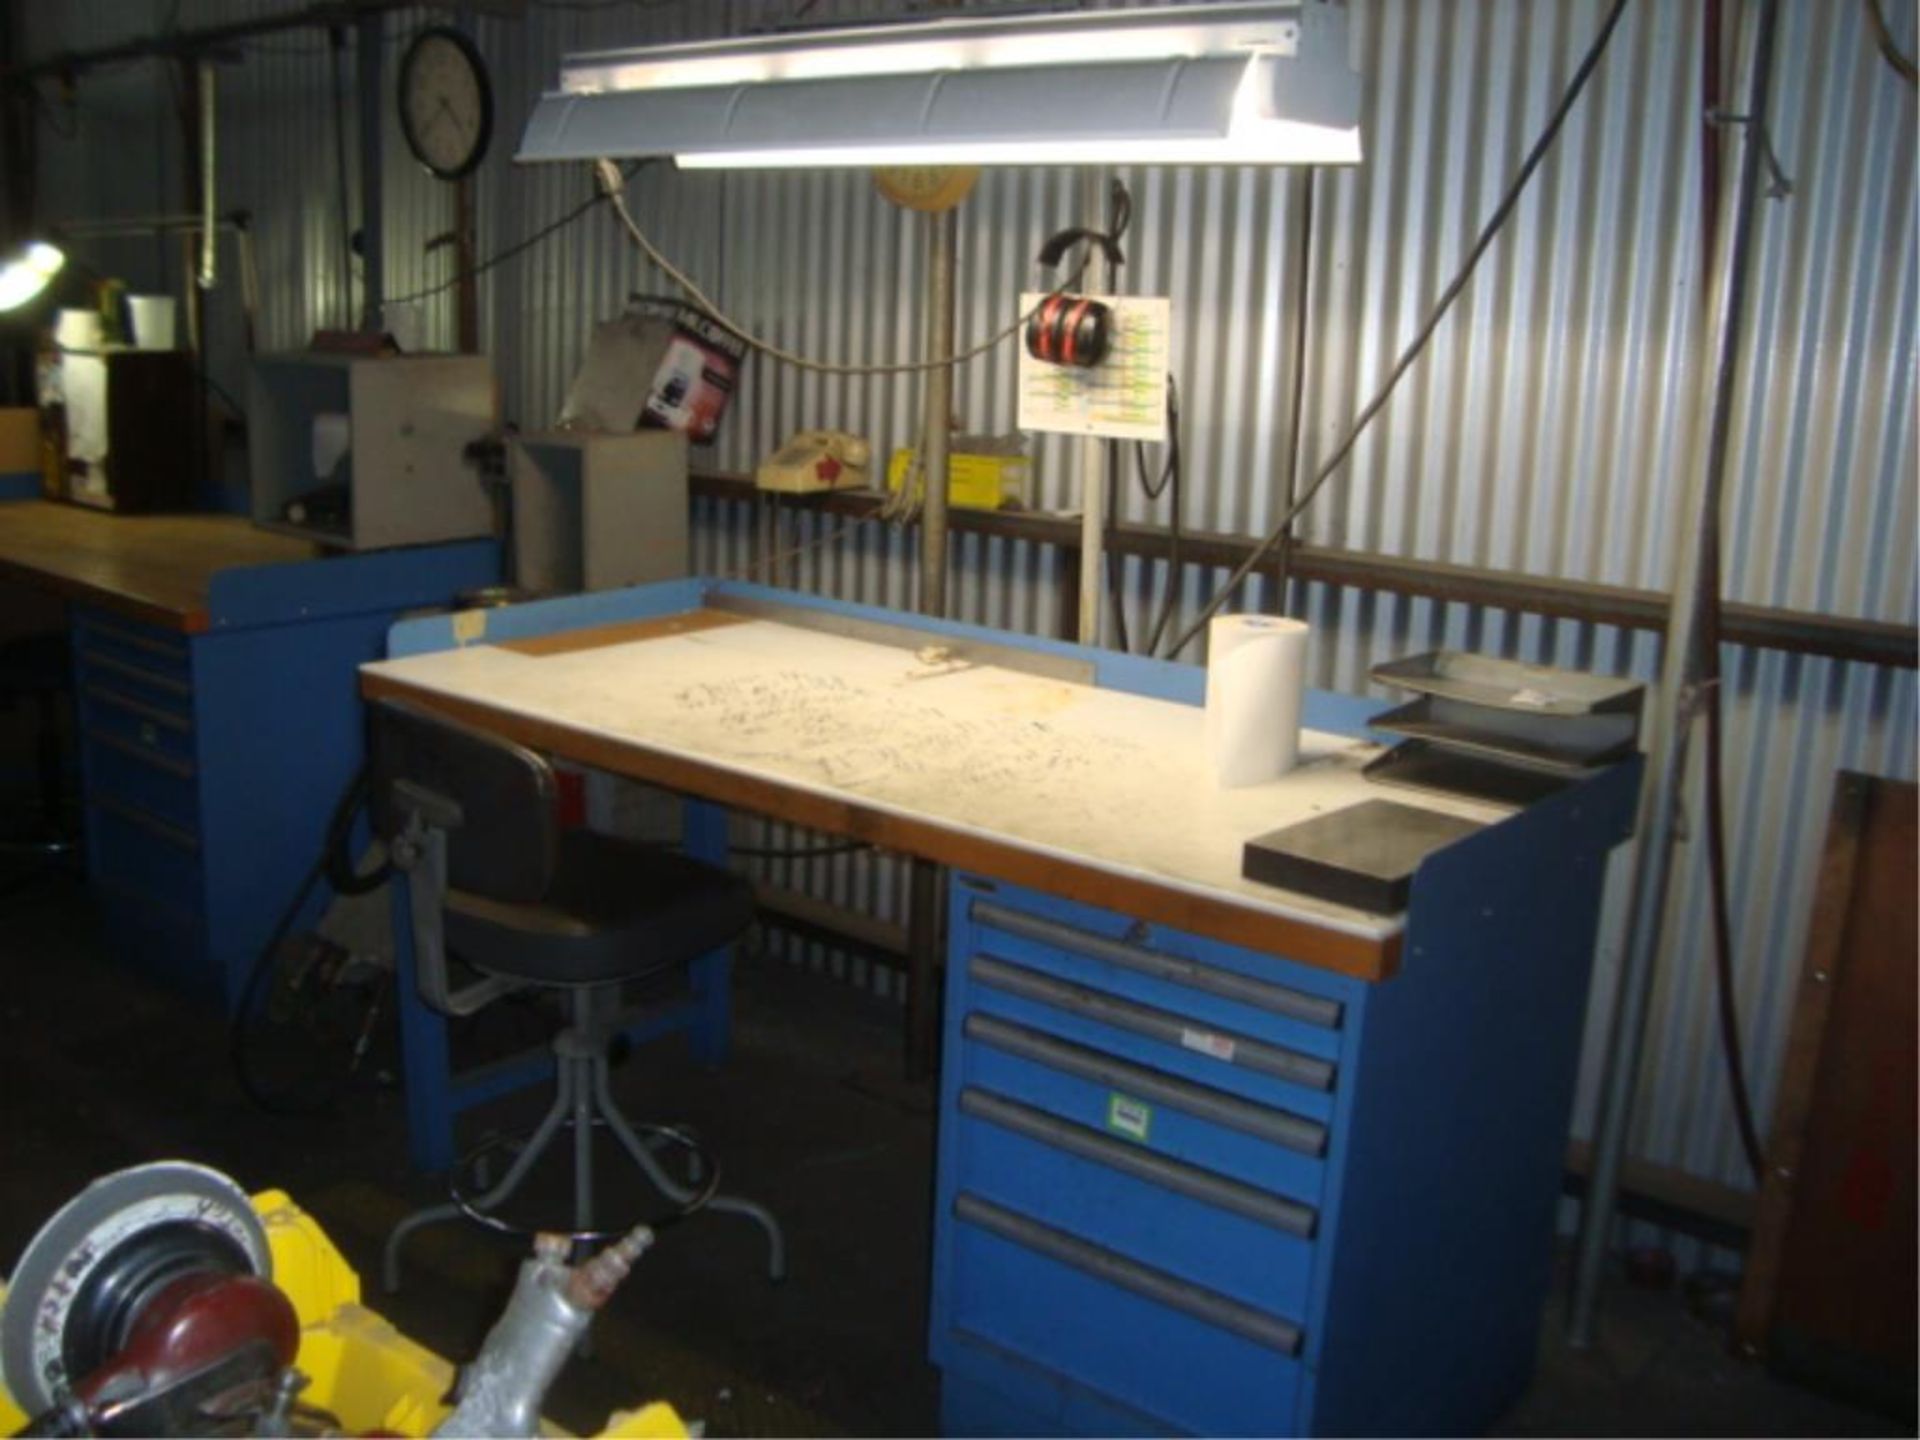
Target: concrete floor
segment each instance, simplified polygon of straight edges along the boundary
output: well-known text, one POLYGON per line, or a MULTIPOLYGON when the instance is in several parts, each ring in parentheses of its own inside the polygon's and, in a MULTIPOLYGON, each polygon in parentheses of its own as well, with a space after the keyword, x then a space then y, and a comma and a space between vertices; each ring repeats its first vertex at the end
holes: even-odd
MULTIPOLYGON (((719 1435, 930 1434, 936 1421, 937 1377, 924 1360, 933 1116, 932 1091, 899 1079, 897 1013, 892 1007, 747 953, 737 969, 737 1055, 719 1075, 693 1069, 676 1043, 652 1047, 616 1071, 616 1091, 633 1116, 693 1122, 722 1160, 729 1187, 771 1204, 785 1221, 792 1276, 770 1285, 758 1230, 737 1218, 708 1214, 666 1231, 596 1327, 594 1356, 573 1363, 549 1402, 549 1414, 574 1430, 596 1429, 610 1408, 663 1397, 719 1435)), ((415 1237, 399 1295, 377 1293, 377 1255, 386 1227, 413 1206, 439 1198, 438 1184, 406 1172, 399 1094, 376 1074, 324 1118, 284 1121, 253 1108, 232 1079, 223 1025, 106 960, 84 892, 72 881, 41 881, 0 896, 0 1005, 12 1051, 0 1125, 0 1269, 9 1267, 41 1221, 101 1172, 172 1155, 223 1168, 248 1188, 282 1187, 315 1216, 362 1274, 372 1303, 409 1334, 454 1359, 469 1356, 504 1298, 518 1253, 512 1243, 453 1224, 415 1237)), ((1560 1295, 1549 1305, 1536 1384, 1498 1429, 1501 1435, 1887 1435, 1913 1432, 1782 1383, 1730 1356, 1720 1331, 1690 1314, 1677 1293, 1609 1292, 1602 1343, 1578 1355, 1559 1342, 1560 1295)), ((499 1048, 538 1037, 545 1022, 525 1007, 502 1006, 471 1023, 462 1043, 499 1048)), ((517 1127, 543 1103, 527 1095, 475 1116, 472 1133, 517 1127)))

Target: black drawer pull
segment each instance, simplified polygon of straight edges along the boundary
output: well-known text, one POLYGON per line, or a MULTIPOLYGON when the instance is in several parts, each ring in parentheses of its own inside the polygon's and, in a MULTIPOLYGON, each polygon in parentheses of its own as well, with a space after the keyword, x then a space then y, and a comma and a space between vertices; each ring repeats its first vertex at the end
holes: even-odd
POLYGON ((88 803, 98 810, 115 816, 147 832, 155 837, 190 853, 197 853, 199 849, 198 837, 193 831, 160 819, 137 806, 100 792, 96 789, 88 798, 88 803))
POLYGON ((996 1017, 975 1013, 965 1018, 963 1033, 970 1040, 1143 1099, 1156 1101, 1194 1116, 1316 1158, 1325 1154, 1327 1130, 1321 1123, 1248 1101, 1226 1092, 1128 1062, 996 1017))
POLYGON ((1094 1244, 963 1191, 955 1197, 953 1209, 956 1218, 1104 1281, 1288 1356, 1298 1355, 1303 1335, 1299 1325, 1094 1244))
POLYGON ((191 723, 189 719, 149 703, 135 699, 98 684, 88 683, 81 688, 87 698, 184 734, 191 733, 191 723))
POLYGON ((1235 1213, 1288 1234, 1310 1239, 1316 1227, 1316 1212, 1312 1207, 1280 1197, 1242 1182, 1138 1146, 1116 1140, 1083 1126, 974 1087, 964 1087, 958 1100, 961 1112, 1034 1140, 1206 1204, 1235 1213))
POLYGON ((194 692, 189 681, 156 672, 130 662, 106 655, 90 653, 83 650, 81 654, 83 666, 89 670, 101 670, 125 677, 184 698, 190 698, 194 692))
POLYGON ((90 638, 95 637, 160 656, 182 665, 188 662, 188 653, 185 646, 145 635, 88 617, 77 625, 82 641, 82 653, 86 653, 88 647, 85 642, 90 638))
POLYGON ((88 743, 116 751, 153 768, 183 779, 193 779, 196 768, 191 762, 164 754, 93 727, 86 727, 83 733, 88 743))
POLYGON ((1325 1028, 1338 1028, 1344 1011, 1341 1003, 1196 962, 1165 954, 1040 917, 1025 914, 988 901, 977 900, 970 903, 970 915, 976 921, 1025 938, 1085 954, 1134 971, 1325 1028))
POLYGON ((1333 1063, 1209 1026, 1177 1014, 1123 1000, 987 956, 974 956, 969 963, 969 975, 984 985, 1251 1070, 1319 1090, 1331 1089, 1335 1072, 1333 1063))

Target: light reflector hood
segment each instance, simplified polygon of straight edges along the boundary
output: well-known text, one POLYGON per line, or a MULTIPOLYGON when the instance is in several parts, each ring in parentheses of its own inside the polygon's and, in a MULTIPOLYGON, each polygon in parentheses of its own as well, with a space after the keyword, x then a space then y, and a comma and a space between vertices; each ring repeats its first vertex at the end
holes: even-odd
POLYGON ((588 54, 564 61, 560 88, 539 101, 521 144, 520 160, 567 160, 672 155, 683 165, 714 167, 1111 163, 1352 164, 1360 159, 1358 80, 1346 64, 1346 14, 1341 0, 1301 0, 1290 4, 1230 4, 988 20, 955 20, 588 54))

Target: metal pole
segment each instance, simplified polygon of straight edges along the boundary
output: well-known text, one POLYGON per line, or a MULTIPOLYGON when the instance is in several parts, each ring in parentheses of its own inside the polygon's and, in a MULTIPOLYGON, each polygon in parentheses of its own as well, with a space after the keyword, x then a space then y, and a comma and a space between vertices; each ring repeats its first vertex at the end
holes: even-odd
POLYGON ((1724 265, 1715 264, 1709 335, 1714 348, 1709 417, 1696 431, 1678 563, 1667 630, 1661 690, 1641 807, 1643 834, 1636 856, 1625 950, 1619 975, 1595 1139, 1593 1172, 1582 1216, 1568 1333, 1569 1344, 1581 1349, 1593 1343, 1593 1324, 1641 1063, 1700 671, 1706 559, 1719 525, 1750 264, 1754 206, 1766 140, 1758 131, 1766 114, 1777 13, 1776 0, 1760 0, 1742 154, 1724 265))
MULTIPOLYGON (((904 1067, 910 1080, 931 1074, 937 1042, 938 1006, 936 988, 944 942, 945 885, 943 869, 930 861, 912 860, 909 878, 908 986, 904 1067)), ((926 372, 921 452, 924 498, 921 516, 921 567, 918 609, 924 614, 943 618, 947 612, 949 446, 952 417, 953 369, 946 365, 926 372)), ((954 353, 957 209, 929 215, 928 359, 936 361, 954 353)))
POLYGON ((217 162, 215 68, 211 62, 202 61, 199 66, 199 84, 201 224, 198 284, 203 291, 214 288, 217 278, 218 228, 216 190, 217 162))
POLYGON ((357 24, 356 72, 358 85, 361 211, 361 250, 363 274, 363 330, 380 331, 383 327, 383 178, 384 16, 377 11, 363 16, 357 24))
MULTIPOLYGON (((1082 645, 1097 646, 1100 642, 1104 612, 1102 576, 1105 559, 1103 545, 1105 522, 1105 442, 1091 434, 1079 440, 1082 502, 1080 593, 1078 639, 1082 645)), ((1081 206, 1086 228, 1097 230, 1105 229, 1100 167, 1083 168, 1081 206)))
MULTIPOLYGON (((924 492, 919 609, 924 614, 943 618, 947 610, 948 493, 949 449, 952 419, 953 371, 948 365, 926 371, 924 419, 921 450, 924 492)), ((957 210, 951 209, 929 216, 928 359, 941 360, 954 354, 957 210)))

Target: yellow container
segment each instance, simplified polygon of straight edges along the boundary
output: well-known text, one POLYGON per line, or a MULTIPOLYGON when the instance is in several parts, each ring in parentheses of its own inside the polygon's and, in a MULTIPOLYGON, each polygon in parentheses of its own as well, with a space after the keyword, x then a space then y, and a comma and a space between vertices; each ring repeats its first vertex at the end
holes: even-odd
POLYGON ((42 452, 39 410, 28 407, 0 407, 0 477, 40 474, 42 467, 42 452))
MULTIPOLYGON (((956 507, 992 510, 1025 503, 1030 475, 1030 461, 1023 455, 990 455, 955 452, 949 456, 949 503, 956 507)), ((890 492, 898 492, 915 455, 914 450, 903 446, 893 452, 887 469, 887 486, 890 492)))

